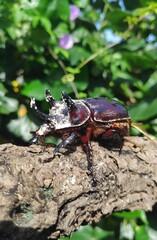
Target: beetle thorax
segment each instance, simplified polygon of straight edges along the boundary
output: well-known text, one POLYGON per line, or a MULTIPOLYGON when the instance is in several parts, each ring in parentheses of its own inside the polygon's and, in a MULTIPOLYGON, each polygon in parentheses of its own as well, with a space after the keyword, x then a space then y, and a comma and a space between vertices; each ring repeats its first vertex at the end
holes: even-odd
POLYGON ((49 110, 49 115, 51 122, 55 129, 56 130, 66 129, 67 128, 78 127, 82 125, 89 119, 90 113, 90 112, 87 106, 83 103, 79 101, 76 101, 76 109, 74 109, 70 111, 64 101, 56 101, 54 106, 49 110))
POLYGON ((69 114, 68 109, 64 102, 58 101, 58 102, 56 101, 54 106, 49 110, 49 115, 53 125, 54 125, 54 128, 57 129, 67 128, 71 125, 70 118, 69 114))

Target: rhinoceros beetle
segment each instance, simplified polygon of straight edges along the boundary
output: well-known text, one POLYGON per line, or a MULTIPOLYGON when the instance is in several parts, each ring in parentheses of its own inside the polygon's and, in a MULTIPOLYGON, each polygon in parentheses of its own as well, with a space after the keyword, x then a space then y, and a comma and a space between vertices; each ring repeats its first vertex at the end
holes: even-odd
POLYGON ((78 100, 74 100, 64 91, 62 91, 62 101, 56 101, 52 96, 49 90, 46 90, 45 94, 46 96, 46 100, 49 105, 49 114, 46 114, 40 111, 36 105, 34 96, 31 99, 30 105, 32 109, 33 108, 39 117, 45 121, 36 132, 30 132, 34 135, 32 141, 35 143, 44 143, 45 137, 50 136, 61 138, 62 140, 56 147, 54 151, 54 157, 61 148, 79 141, 87 155, 88 165, 88 169, 93 178, 93 170, 91 140, 97 139, 101 142, 115 142, 119 144, 119 149, 121 149, 123 145, 123 140, 125 136, 129 135, 129 129, 131 122, 128 112, 125 106, 114 100, 111 101, 105 98, 89 98, 78 100))

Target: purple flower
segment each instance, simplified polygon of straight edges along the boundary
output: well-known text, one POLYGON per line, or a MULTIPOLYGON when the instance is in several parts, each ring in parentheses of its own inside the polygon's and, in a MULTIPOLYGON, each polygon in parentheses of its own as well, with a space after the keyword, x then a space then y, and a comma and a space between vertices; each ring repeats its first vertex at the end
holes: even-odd
POLYGON ((64 49, 69 49, 73 47, 74 43, 73 37, 69 34, 64 34, 63 36, 59 38, 59 46, 64 49))
POLYGON ((80 13, 80 9, 76 6, 74 5, 70 5, 70 21, 74 21, 75 19, 79 17, 80 13))

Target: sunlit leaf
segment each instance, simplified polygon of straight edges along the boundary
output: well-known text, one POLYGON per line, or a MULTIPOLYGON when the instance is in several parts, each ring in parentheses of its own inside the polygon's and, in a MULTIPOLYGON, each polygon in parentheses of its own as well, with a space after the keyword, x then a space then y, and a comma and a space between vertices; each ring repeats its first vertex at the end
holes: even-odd
POLYGON ((149 100, 151 101, 143 101, 138 104, 136 104, 136 106, 130 109, 130 114, 135 121, 139 120, 140 121, 146 120, 155 116, 157 116, 157 107, 156 109, 157 103, 157 99, 152 100, 154 101, 149 100))
POLYGON ((53 34, 52 29, 51 23, 49 19, 45 17, 41 17, 40 19, 41 23, 47 32, 51 35, 53 34))
POLYGON ((30 131, 35 130, 37 127, 28 116, 24 116, 24 117, 16 119, 12 119, 7 126, 8 130, 17 137, 18 137, 24 140, 24 141, 28 141, 32 138, 32 134, 31 136, 30 131))
POLYGON ((82 61, 90 55, 90 54, 87 50, 80 47, 73 47, 73 48, 69 50, 70 56, 70 61, 72 66, 77 64, 81 62, 79 61, 82 61))
POLYGON ((157 230, 156 230, 152 228, 148 227, 147 229, 148 231, 149 239, 152 240, 156 240, 157 238, 157 230))
POLYGON ((140 239, 145 240, 149 240, 150 239, 148 233, 148 228, 145 226, 137 226, 135 230, 135 240, 142 240, 140 239))
POLYGON ((0 96, 0 113, 3 114, 8 114, 14 112, 16 112, 18 108, 18 100, 16 100, 16 99, 4 96, 0 96))
POLYGON ((3 97, 7 92, 7 90, 3 83, 0 82, 0 97, 3 97))
MULTIPOLYGON (((94 240, 108 239, 113 236, 113 232, 111 231, 106 231, 98 227, 96 227, 94 228, 88 225, 86 225, 88 226, 80 227, 78 231, 74 233, 73 234, 70 239, 73 240, 80 240, 81 238, 81 240, 96 239, 94 240)), ((58 240, 63 240, 68 239, 70 238, 61 238, 58 240)))
POLYGON ((120 228, 120 239, 122 239, 133 240, 134 238, 134 231, 133 227, 130 223, 126 223, 125 221, 121 223, 120 228))
POLYGON ((134 218, 139 219, 145 224, 146 224, 148 223, 146 215, 144 211, 142 210, 136 210, 131 212, 129 211, 125 211, 114 213, 115 216, 121 218, 125 218, 130 220, 131 219, 136 219, 134 218))

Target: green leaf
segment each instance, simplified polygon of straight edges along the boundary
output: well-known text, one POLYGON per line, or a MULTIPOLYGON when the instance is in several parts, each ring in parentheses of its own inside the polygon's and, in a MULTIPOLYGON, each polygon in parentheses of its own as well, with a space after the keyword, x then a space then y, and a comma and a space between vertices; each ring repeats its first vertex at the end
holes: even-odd
POLYGON ((117 213, 114 213, 114 216, 121 218, 125 218, 129 220, 138 218, 139 219, 145 224, 148 224, 147 218, 145 212, 146 211, 140 210, 134 210, 136 211, 129 212, 125 211, 117 213))
POLYGON ((28 82, 22 90, 21 93, 26 96, 30 98, 30 97, 34 97, 38 100, 43 100, 44 98, 44 94, 45 90, 49 88, 49 85, 47 83, 40 81, 42 80, 37 79, 33 80, 29 83, 28 82))
MULTIPOLYGON (((156 240, 157 238, 157 231, 150 227, 148 227, 148 231, 149 239, 152 240, 156 240)), ((155 215, 155 214, 154 213, 154 215, 155 215)))
POLYGON ((55 47, 54 50, 54 52, 57 56, 59 54, 63 55, 65 59, 69 59, 69 52, 68 51, 64 49, 59 47, 55 47))
POLYGON ((131 10, 133 10, 139 7, 140 7, 140 2, 141 4, 140 0, 133 0, 129 1, 127 0, 123 0, 125 5, 126 9, 131 10))
POLYGON ((24 141, 28 141, 32 138, 32 134, 31 136, 30 131, 34 130, 38 127, 32 122, 32 119, 31 121, 27 115, 21 118, 11 120, 7 126, 8 130, 17 137, 18 137, 24 140, 24 141))
POLYGON ((75 84, 77 89, 80 91, 85 91, 83 90, 87 89, 88 85, 88 81, 89 75, 87 70, 85 66, 76 76, 75 74, 75 79, 74 84, 75 84))
POLYGON ((69 20, 70 9, 69 8, 69 4, 68 0, 63 0, 65 1, 61 0, 57 0, 57 9, 58 15, 62 20, 67 21, 69 20))
POLYGON ((60 22, 53 30, 56 35, 56 36, 60 37, 61 36, 69 31, 68 24, 65 22, 60 22))
POLYGON ((47 32, 51 35, 53 35, 52 28, 51 27, 51 23, 49 19, 45 17, 41 17, 40 20, 42 25, 47 32))
POLYGON ((89 92, 89 96, 92 97, 100 97, 101 96, 110 98, 110 99, 114 97, 114 96, 111 91, 110 89, 107 89, 103 87, 94 87, 94 89, 93 90, 89 92))
POLYGON ((150 239, 148 233, 148 228, 145 226, 137 226, 135 230, 135 240, 149 240, 150 239))
POLYGON ((66 69, 69 73, 76 74, 80 73, 80 70, 76 68, 68 67, 66 69))
POLYGON ((149 100, 145 101, 147 100, 141 102, 135 106, 130 109, 130 111, 129 111, 131 116, 134 121, 138 121, 136 120, 143 121, 149 119, 153 117, 157 116, 157 107, 156 109, 157 103, 157 99, 152 100, 154 101, 147 101, 149 100))
POLYGON ((157 61, 157 55, 155 50, 154 52, 154 48, 152 45, 151 49, 149 49, 145 51, 145 55, 149 57, 155 61, 157 61))
POLYGON ((119 8, 115 8, 114 10, 109 13, 107 18, 109 22, 109 27, 113 29, 113 30, 120 31, 124 31, 127 27, 127 22, 126 24, 125 19, 128 17, 126 16, 130 16, 130 13, 126 11, 123 11, 119 8))
POLYGON ((87 96, 87 94, 83 92, 79 92, 77 95, 78 100, 79 99, 86 98, 87 96))
POLYGON ((125 51, 124 56, 128 62, 129 62, 133 69, 140 69, 140 71, 145 70, 151 68, 151 69, 155 69, 156 67, 155 63, 152 59, 141 53, 137 53, 131 52, 133 53, 127 52, 126 53, 125 51))
POLYGON ((90 54, 86 49, 85 49, 81 47, 74 46, 74 47, 69 50, 70 57, 70 61, 72 66, 76 65, 81 61, 82 61, 91 55, 90 54))
POLYGON ((6 88, 3 83, 0 82, 0 98, 2 95, 2 97, 8 92, 6 88))
POLYGON ((120 239, 124 239, 133 240, 134 238, 134 231, 133 226, 129 223, 125 223, 127 222, 123 221, 120 226, 120 239))
POLYGON ((51 87, 49 88, 51 92, 53 97, 56 99, 61 99, 61 91, 64 90, 68 93, 72 92, 72 89, 70 84, 68 83, 64 84, 63 82, 58 79, 59 80, 54 81, 51 87))
POLYGON ((52 0, 54 1, 49 1, 49 5, 48 3, 47 8, 46 14, 49 18, 50 16, 54 18, 56 18, 57 17, 64 21, 68 21, 69 19, 69 12, 70 14, 69 4, 68 0, 52 0))
POLYGON ((16 112, 18 108, 18 100, 17 100, 13 98, 7 97, 2 95, 2 97, 0 94, 0 113, 3 114, 8 114, 14 112, 16 112))
POLYGON ((131 51, 135 51, 145 46, 145 44, 146 44, 144 39, 131 38, 127 43, 128 44, 126 44, 122 47, 125 49, 127 49, 131 51))
MULTIPOLYGON (((103 240, 108 239, 110 238, 108 237, 113 237, 113 232, 109 231, 106 231, 98 227, 93 228, 89 225, 82 227, 80 227, 78 231, 73 233, 74 234, 70 237, 70 240, 88 240, 93 239, 98 240, 105 239, 103 240)), ((69 239, 69 238, 63 238, 59 239, 62 240, 69 239)))

